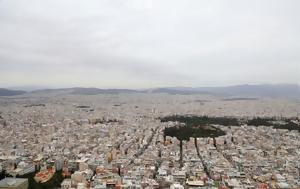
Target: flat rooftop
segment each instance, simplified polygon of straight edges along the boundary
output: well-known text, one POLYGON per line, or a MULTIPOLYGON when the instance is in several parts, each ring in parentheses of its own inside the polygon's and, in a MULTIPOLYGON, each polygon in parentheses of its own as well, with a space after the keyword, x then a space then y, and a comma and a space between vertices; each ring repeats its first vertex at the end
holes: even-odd
POLYGON ((10 177, 0 180, 0 189, 9 188, 26 188, 28 187, 28 179, 20 178, 13 178, 10 177), (27 187, 25 187, 26 185, 27 187))

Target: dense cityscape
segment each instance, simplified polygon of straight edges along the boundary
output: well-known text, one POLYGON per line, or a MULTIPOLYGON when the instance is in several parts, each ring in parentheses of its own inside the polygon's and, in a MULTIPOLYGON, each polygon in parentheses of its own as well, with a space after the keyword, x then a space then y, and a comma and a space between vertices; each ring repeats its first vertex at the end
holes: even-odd
POLYGON ((29 188, 94 189, 107 188, 169 188, 173 189, 190 188, 239 188, 243 189, 260 188, 300 188, 300 164, 299 103, 296 99, 278 98, 233 98, 229 100, 221 96, 207 95, 136 94, 63 95, 58 93, 35 93, 16 96, 0 98, 0 136, 0 162, 2 173, 0 188, 18 187, 29 188), (181 138, 186 131, 180 131, 178 136, 166 136, 166 128, 183 128, 189 125, 181 119, 190 117, 200 119, 199 126, 204 125, 204 129, 211 127, 207 134, 199 136, 192 133, 181 138), (270 118, 274 125, 285 125, 289 123, 293 124, 293 129, 287 129, 277 128, 271 124, 263 124, 257 123, 257 117, 270 118), (224 134, 213 136, 212 131, 220 130, 224 134), (239 126, 233 123, 239 119, 239 126))

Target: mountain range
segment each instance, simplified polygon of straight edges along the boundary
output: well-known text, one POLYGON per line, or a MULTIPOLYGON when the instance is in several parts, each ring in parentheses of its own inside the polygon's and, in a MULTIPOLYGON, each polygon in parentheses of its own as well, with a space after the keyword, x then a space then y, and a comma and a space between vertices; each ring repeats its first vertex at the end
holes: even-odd
POLYGON ((55 94, 65 94, 86 95, 109 94, 117 94, 150 93, 164 93, 176 95, 206 94, 218 95, 235 96, 254 96, 285 97, 291 97, 300 98, 300 86, 295 84, 284 84, 272 85, 268 84, 260 85, 246 85, 240 85, 221 87, 167 87, 147 89, 140 90, 124 89, 110 89, 88 88, 77 87, 73 88, 49 89, 43 89, 31 91, 13 90, 2 88, 0 88, 0 96, 12 96, 26 94, 46 94, 50 93, 55 94))

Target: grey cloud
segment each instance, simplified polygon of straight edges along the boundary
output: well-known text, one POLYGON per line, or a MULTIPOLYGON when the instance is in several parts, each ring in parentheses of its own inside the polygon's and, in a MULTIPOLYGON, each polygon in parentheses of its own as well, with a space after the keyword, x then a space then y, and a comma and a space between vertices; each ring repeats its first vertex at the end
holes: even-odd
POLYGON ((107 0, 103 1, 33 0, 1 0, 0 7, 0 86, 23 85, 37 85, 64 86, 73 85, 103 87, 101 86, 128 87, 150 87, 172 85, 187 85, 192 86, 215 85, 226 85, 246 83, 300 83, 300 34, 300 25, 297 20, 300 16, 298 9, 300 2, 295 0, 282 1, 278 0, 272 1, 203 1, 161 1, 157 0, 135 1, 107 0))

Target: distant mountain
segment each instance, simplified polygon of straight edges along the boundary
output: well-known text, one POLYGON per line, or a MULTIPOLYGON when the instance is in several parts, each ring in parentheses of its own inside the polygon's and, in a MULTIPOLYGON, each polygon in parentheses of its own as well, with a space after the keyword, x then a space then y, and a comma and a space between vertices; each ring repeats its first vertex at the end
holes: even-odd
MULTIPOLYGON (((29 93, 36 94, 65 94, 86 95, 109 94, 119 94, 150 93, 163 93, 175 95, 177 94, 181 95, 204 94, 223 95, 227 96, 244 97, 287 97, 300 98, 300 86, 293 84, 271 85, 267 84, 265 85, 241 85, 222 87, 198 87, 194 88, 190 87, 167 87, 148 89, 141 90, 121 89, 110 89, 88 88, 77 87, 73 88, 51 89, 36 90, 29 93)), ((18 90, 0 89, 0 96, 6 96, 17 95, 27 93, 24 91, 18 90)))
POLYGON ((73 88, 73 90, 72 94, 88 95, 105 94, 113 94, 128 93, 126 94, 131 93, 136 93, 140 92, 136 90, 124 89, 106 89, 90 88, 73 88))
POLYGON ((36 94, 70 94, 72 92, 72 88, 62 88, 60 89, 44 89, 34 90, 29 93, 36 94))
POLYGON ((299 86, 294 84, 290 84, 272 85, 267 84, 265 85, 241 85, 222 87, 199 87, 195 88, 183 87, 172 87, 160 88, 148 90, 148 92, 153 93, 157 93, 178 94, 182 94, 186 95, 193 94, 213 94, 218 95, 241 96, 259 96, 264 97, 262 96, 275 97, 294 97, 299 98, 300 96, 300 88, 299 86))
POLYGON ((20 90, 13 90, 2 88, 0 88, 0 96, 12 96, 25 94, 27 92, 20 90))
POLYGON ((165 88, 158 88, 147 90, 148 93, 162 93, 173 94, 173 95, 177 94, 184 95, 201 94, 211 94, 211 92, 198 90, 196 88, 182 87, 167 87, 165 88))
POLYGON ((216 88, 212 88, 211 91, 224 94, 231 95, 235 95, 246 96, 244 95, 251 96, 259 96, 280 97, 300 97, 300 87, 297 85, 291 84, 271 85, 267 84, 265 85, 243 85, 224 87, 216 88))
POLYGON ((106 94, 111 94, 130 93, 136 93, 140 92, 136 90, 124 89, 108 89, 90 88, 85 88, 75 87, 77 88, 72 88, 54 89, 46 89, 33 91, 32 93, 49 93, 64 94, 68 94, 85 95, 89 95, 106 94))

